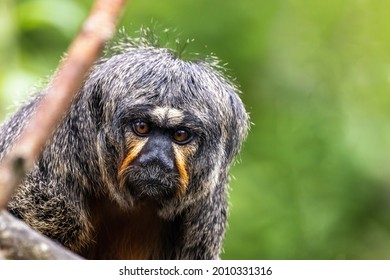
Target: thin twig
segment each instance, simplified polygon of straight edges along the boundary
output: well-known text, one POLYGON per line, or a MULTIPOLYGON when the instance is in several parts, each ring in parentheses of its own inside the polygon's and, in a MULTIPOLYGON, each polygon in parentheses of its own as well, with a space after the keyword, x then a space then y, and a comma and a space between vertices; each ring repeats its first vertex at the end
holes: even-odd
POLYGON ((115 26, 119 15, 126 3, 126 0, 98 0, 94 6, 82 29, 68 50, 68 54, 59 67, 54 78, 46 91, 45 97, 41 101, 36 111, 26 127, 21 134, 18 141, 7 156, 5 157, 0 166, 0 210, 4 208, 17 187, 23 179, 25 174, 31 170, 39 156, 44 145, 51 136, 57 125, 69 108, 73 98, 80 87, 85 76, 89 69, 100 53, 104 45, 113 35, 115 31, 115 26))

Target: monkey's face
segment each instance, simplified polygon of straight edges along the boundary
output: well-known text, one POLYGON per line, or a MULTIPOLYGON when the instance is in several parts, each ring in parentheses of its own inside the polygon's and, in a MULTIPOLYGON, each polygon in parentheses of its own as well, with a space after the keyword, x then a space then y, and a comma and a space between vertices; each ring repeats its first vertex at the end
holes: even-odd
POLYGON ((157 203, 157 205, 163 205, 169 199, 183 197, 189 183, 189 163, 197 148, 197 136, 195 122, 189 122, 184 113, 176 109, 167 107, 157 107, 153 109, 144 106, 133 111, 131 115, 124 121, 129 125, 125 130, 126 151, 122 161, 120 164, 118 176, 119 180, 119 186, 125 193, 129 192, 132 198, 136 201, 151 200, 157 203))
POLYGON ((85 86, 85 93, 91 105, 91 115, 95 116, 98 129, 98 156, 103 180, 112 198, 123 208, 130 208, 137 202, 146 200, 156 202, 161 216, 169 218, 215 192, 223 193, 226 189, 229 166, 239 150, 248 128, 248 117, 235 87, 218 72, 206 63, 184 61, 176 57, 169 50, 153 48, 136 48, 102 61, 94 68, 85 86))

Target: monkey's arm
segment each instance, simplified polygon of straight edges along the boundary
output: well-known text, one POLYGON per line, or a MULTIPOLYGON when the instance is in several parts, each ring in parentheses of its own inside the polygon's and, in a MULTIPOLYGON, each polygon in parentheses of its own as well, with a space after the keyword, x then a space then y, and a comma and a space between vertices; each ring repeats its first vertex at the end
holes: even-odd
POLYGON ((180 251, 180 259, 196 259, 200 260, 219 259, 222 247, 222 243, 226 225, 228 206, 225 192, 226 186, 222 183, 215 188, 214 192, 211 193, 193 208, 185 212, 183 220, 184 245, 180 251))
MULTIPOLYGON (((89 227, 85 224, 86 218, 81 206, 82 201, 80 196, 81 188, 77 188, 75 181, 70 179, 59 178, 58 174, 65 174, 57 165, 62 161, 59 157, 61 153, 61 149, 57 149, 57 152, 50 156, 50 152, 44 150, 43 155, 38 161, 32 172, 28 174, 16 191, 9 203, 7 208, 13 215, 23 220, 35 229, 41 232, 51 238, 57 240, 72 250, 82 245, 79 241, 81 235, 88 234, 89 227), (78 190, 78 192, 72 191, 71 186, 78 190)), ((22 130, 26 125, 43 95, 41 93, 37 93, 7 120, 0 126, 0 160, 6 155, 17 140, 22 130)), ((71 154, 75 154, 62 144, 63 149, 71 154)), ((69 157, 67 152, 64 156, 69 157)), ((71 134, 67 130, 67 135, 71 134)), ((66 137, 60 137, 62 140, 66 137)))
POLYGON ((36 173, 32 173, 25 180, 22 187, 19 187, 8 206, 8 210, 17 217, 22 219, 32 227, 41 232, 52 239, 56 240, 76 252, 86 244, 82 243, 83 237, 89 233, 89 226, 85 223, 87 220, 84 212, 81 208, 78 200, 68 199, 72 195, 61 191, 65 190, 57 184, 49 183, 45 178, 36 173))

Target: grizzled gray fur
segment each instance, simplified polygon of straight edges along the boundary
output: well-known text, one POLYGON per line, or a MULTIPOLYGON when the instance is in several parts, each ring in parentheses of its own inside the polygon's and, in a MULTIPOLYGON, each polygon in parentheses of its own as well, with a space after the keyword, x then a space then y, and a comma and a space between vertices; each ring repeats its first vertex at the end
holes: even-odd
MULTIPOLYGON (((9 204, 9 211, 46 235, 56 240, 82 256, 95 259, 145 258, 150 259, 218 259, 221 252, 228 211, 227 195, 229 169, 247 134, 248 126, 248 116, 238 94, 237 88, 207 61, 183 61, 168 49, 127 43, 115 48, 121 52, 100 59, 89 73, 73 102, 71 108, 44 149, 35 167, 19 188, 9 204), (188 136, 188 140, 166 145, 169 133, 173 130, 188 136), (155 158, 143 166, 141 159, 145 153, 155 158), (156 144, 147 146, 153 137, 156 144)), ((0 127, 0 158, 4 157, 33 113, 39 99, 44 97, 43 91, 30 100, 0 127)))

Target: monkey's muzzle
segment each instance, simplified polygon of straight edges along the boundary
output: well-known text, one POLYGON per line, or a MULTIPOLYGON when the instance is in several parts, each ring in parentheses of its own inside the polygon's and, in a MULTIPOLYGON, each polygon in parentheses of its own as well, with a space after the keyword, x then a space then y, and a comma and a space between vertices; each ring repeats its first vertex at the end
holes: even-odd
POLYGON ((128 171, 124 180, 125 186, 134 199, 142 201, 147 199, 152 200, 156 202, 162 202, 169 199, 173 198, 177 194, 180 182, 178 174, 172 173, 167 173, 163 171, 160 167, 154 165, 143 167, 133 165, 128 168, 128 171))
POLYGON ((177 195, 180 187, 180 175, 176 166, 174 153, 170 138, 163 135, 152 135, 147 141, 139 152, 129 164, 126 168, 126 170, 123 175, 123 180, 124 186, 136 200, 141 200, 150 199, 160 203, 177 195))

